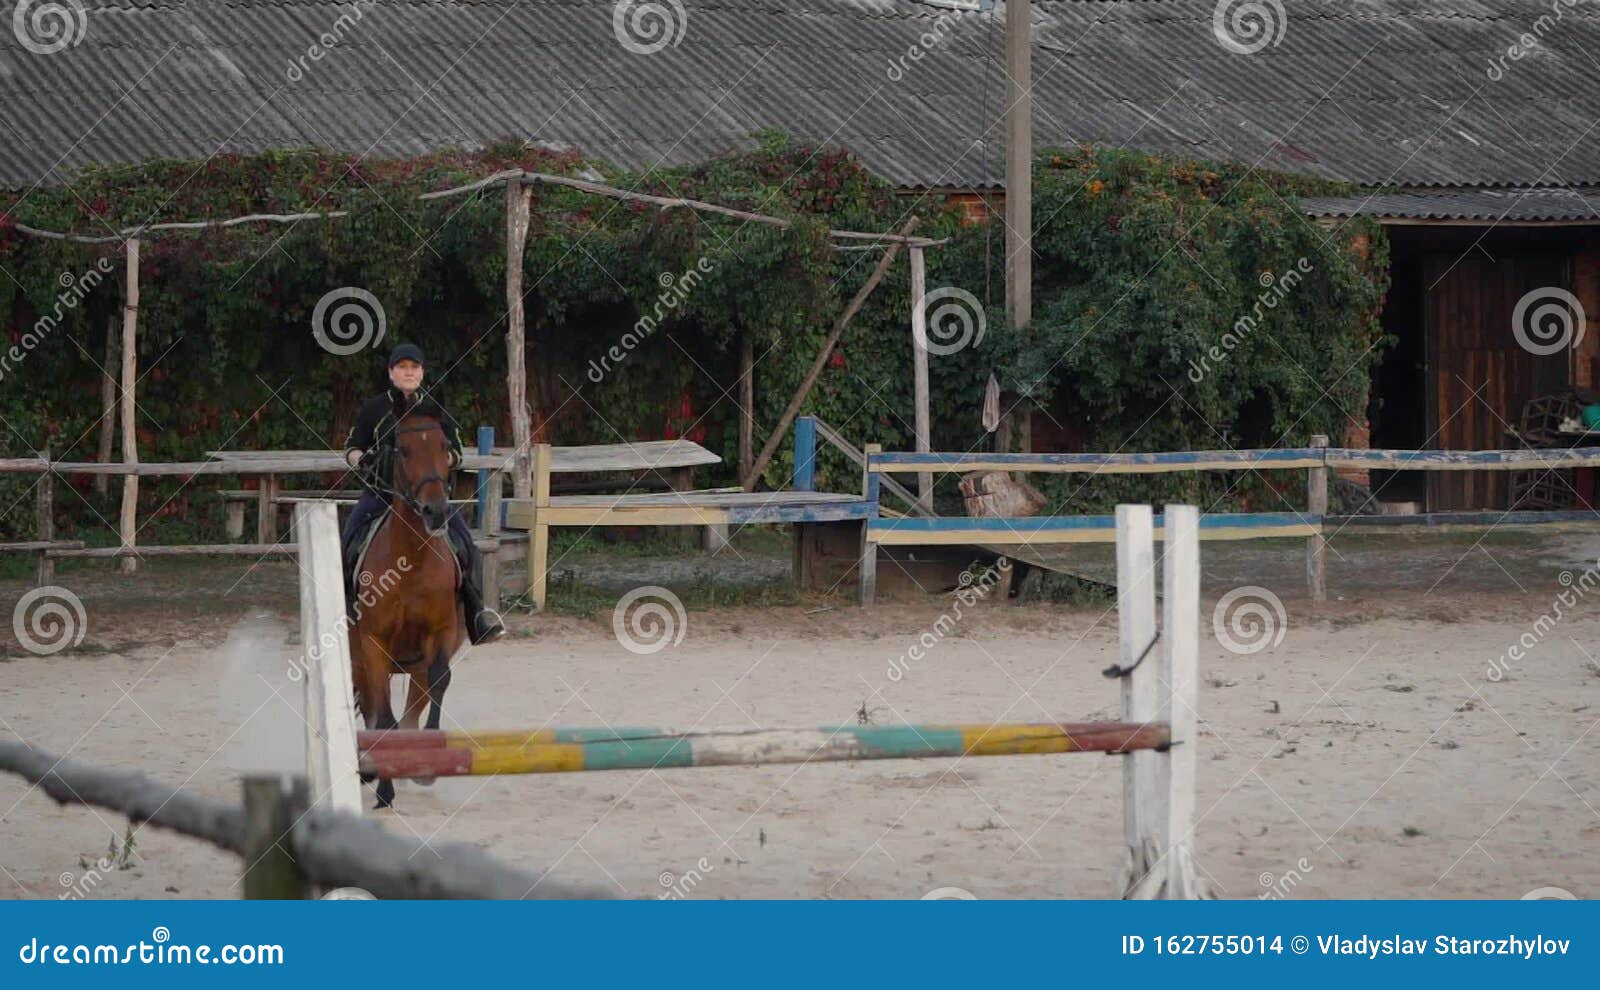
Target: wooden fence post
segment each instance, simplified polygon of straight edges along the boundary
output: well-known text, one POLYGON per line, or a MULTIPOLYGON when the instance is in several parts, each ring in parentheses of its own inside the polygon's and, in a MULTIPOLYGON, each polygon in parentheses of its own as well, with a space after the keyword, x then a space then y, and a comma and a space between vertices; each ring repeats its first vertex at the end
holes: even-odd
POLYGON ((243 886, 245 899, 309 899, 312 895, 312 885, 296 860, 292 849, 291 834, 294 823, 306 810, 303 799, 307 796, 303 778, 293 790, 285 789, 282 776, 251 774, 243 778, 244 829, 242 855, 244 865, 243 886))
POLYGON ((533 511, 528 532, 528 589, 533 608, 542 612, 546 604, 549 536, 548 511, 550 504, 551 449, 549 444, 534 444, 533 449, 532 471, 533 475, 532 501, 533 511))
POLYGON ((795 491, 815 491, 815 464, 817 433, 815 417, 807 415, 798 417, 795 424, 794 455, 794 465, 792 487, 795 491))
MULTIPOLYGON (((1116 539, 1116 581, 1120 651, 1122 718, 1125 722, 1147 723, 1159 721, 1158 668, 1141 663, 1156 636, 1155 583, 1152 510, 1146 505, 1118 505, 1115 511, 1116 539)), ((1136 752, 1123 755, 1124 833, 1129 855, 1129 894, 1155 866, 1157 855, 1152 849, 1159 784, 1154 752, 1136 752)))
POLYGON ((871 443, 864 445, 863 486, 863 497, 869 504, 867 516, 862 521, 858 592, 860 604, 874 605, 876 589, 877 544, 872 538, 871 525, 878 515, 878 503, 880 495, 879 476, 873 468, 872 458, 883 450, 880 444, 871 443))
MULTIPOLYGON (((912 300, 911 305, 914 370, 914 424, 916 452, 930 453, 929 343, 927 333, 925 258, 923 247, 912 245, 909 249, 912 300)), ((931 513, 933 494, 933 473, 924 471, 918 473, 918 496, 921 507, 931 513)))
MULTIPOLYGON (((135 237, 126 241, 126 258, 122 331, 121 384, 122 453, 124 463, 130 467, 138 464, 137 439, 135 424, 136 354, 136 332, 139 303, 139 272, 140 240, 135 237)), ((136 516, 139 484, 138 474, 130 471, 124 478, 119 526, 122 547, 130 549, 135 545, 137 526, 136 516)), ((119 568, 124 575, 137 571, 138 561, 133 555, 121 557, 119 568)))
MULTIPOLYGON (((480 469, 477 473, 476 493, 477 501, 477 524, 481 537, 498 545, 502 498, 502 473, 498 470, 480 469)), ((499 567, 499 550, 497 545, 484 550, 482 557, 482 572, 480 579, 488 606, 498 611, 500 600, 499 567)), ((493 426, 480 426, 477 435, 477 452, 481 455, 492 455, 495 432, 493 426)))
MULTIPOLYGON (((1314 602, 1326 602, 1325 565, 1326 540, 1323 531, 1323 519, 1327 514, 1329 502, 1328 471, 1326 467, 1313 467, 1308 470, 1308 514, 1314 517, 1319 530, 1307 538, 1306 551, 1307 576, 1310 595, 1314 602)), ((1325 435, 1314 435, 1309 446, 1326 449, 1330 439, 1325 435)))
POLYGON ((511 419, 513 447, 513 496, 519 499, 529 498, 532 483, 529 457, 532 440, 531 412, 526 395, 525 318, 522 283, 524 253, 528 231, 532 189, 518 177, 507 180, 505 188, 506 240, 506 263, 505 290, 508 309, 507 320, 507 377, 509 412, 511 419))
MULTIPOLYGON (((48 556, 48 544, 54 541, 53 510, 53 472, 47 467, 40 478, 37 490, 36 519, 39 540, 46 545, 39 550, 37 559, 36 584, 41 587, 54 583, 54 559, 48 556)), ((41 453, 47 465, 52 461, 48 443, 41 453)))
POLYGON ((1193 505, 1167 505, 1164 510, 1163 607, 1163 658, 1160 718, 1169 725, 1172 744, 1167 751, 1157 753, 1158 774, 1165 784, 1162 805, 1164 813, 1160 826, 1163 889, 1156 895, 1168 899, 1193 899, 1205 896, 1196 874, 1193 856, 1193 836, 1198 740, 1198 661, 1200 564, 1199 559, 1199 509, 1193 505))
POLYGON ((316 804, 326 803, 335 810, 358 814, 362 811, 352 700, 354 694, 336 504, 329 502, 305 502, 295 506, 294 529, 299 548, 301 624, 308 768, 316 804))

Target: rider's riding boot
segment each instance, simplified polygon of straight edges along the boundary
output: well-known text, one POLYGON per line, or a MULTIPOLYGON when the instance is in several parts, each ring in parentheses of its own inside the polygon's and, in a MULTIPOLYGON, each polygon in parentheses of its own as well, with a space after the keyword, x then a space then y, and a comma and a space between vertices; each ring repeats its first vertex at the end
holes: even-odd
POLYGON ((505 630, 497 613, 484 607, 483 594, 479 578, 479 569, 475 567, 463 567, 461 594, 463 602, 469 639, 472 644, 476 645, 492 641, 504 634, 505 630))
POLYGON ((358 603, 355 591, 355 583, 356 549, 360 541, 358 537, 341 546, 342 568, 348 620, 353 623, 358 619, 357 608, 358 603))

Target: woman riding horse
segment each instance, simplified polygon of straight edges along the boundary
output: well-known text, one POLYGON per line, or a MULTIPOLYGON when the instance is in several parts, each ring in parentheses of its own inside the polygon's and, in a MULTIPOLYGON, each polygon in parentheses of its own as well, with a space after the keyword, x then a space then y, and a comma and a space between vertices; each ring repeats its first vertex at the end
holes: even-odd
MULTIPOLYGON (((389 507, 393 499, 391 475, 396 426, 400 416, 427 400, 437 415, 450 449, 450 468, 461 464, 461 444, 455 422, 448 412, 425 397, 421 388, 426 366, 421 349, 411 344, 402 344, 393 349, 387 365, 391 386, 385 393, 371 397, 361 407, 346 444, 345 458, 359 473, 366 489, 349 515, 342 534, 347 596, 353 615, 355 610, 354 568, 364 534, 371 523, 389 507)), ((460 592, 469 640, 476 645, 494 640, 505 632, 496 612, 484 607, 479 554, 470 530, 458 511, 450 510, 447 523, 450 541, 461 564, 460 592)))

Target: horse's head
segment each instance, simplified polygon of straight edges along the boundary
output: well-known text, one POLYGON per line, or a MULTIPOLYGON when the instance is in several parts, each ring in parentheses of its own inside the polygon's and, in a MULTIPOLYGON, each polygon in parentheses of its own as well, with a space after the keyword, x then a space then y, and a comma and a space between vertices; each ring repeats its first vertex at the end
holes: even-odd
POLYGON ((447 480, 451 467, 451 447, 441 422, 442 416, 437 407, 426 399, 400 414, 394 433, 393 491, 421 517, 429 534, 437 534, 446 527, 448 508, 447 480))

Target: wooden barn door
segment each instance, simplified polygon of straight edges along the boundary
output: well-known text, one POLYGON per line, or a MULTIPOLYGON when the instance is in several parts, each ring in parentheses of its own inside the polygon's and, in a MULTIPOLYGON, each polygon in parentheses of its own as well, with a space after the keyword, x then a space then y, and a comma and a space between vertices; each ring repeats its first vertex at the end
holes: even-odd
MULTIPOLYGON (((1568 387, 1570 375, 1569 350, 1538 357, 1522 347, 1513 332, 1512 314, 1518 302, 1527 292, 1546 287, 1569 287, 1569 272, 1565 257, 1549 255, 1502 256, 1496 261, 1479 254, 1469 257, 1431 255, 1424 264, 1425 321, 1428 374, 1428 448, 1464 450, 1501 449, 1517 445, 1506 431, 1518 426, 1525 401, 1568 387)), ((1427 511, 1443 511, 1506 508, 1509 498, 1507 473, 1497 471, 1429 472, 1427 511)))

